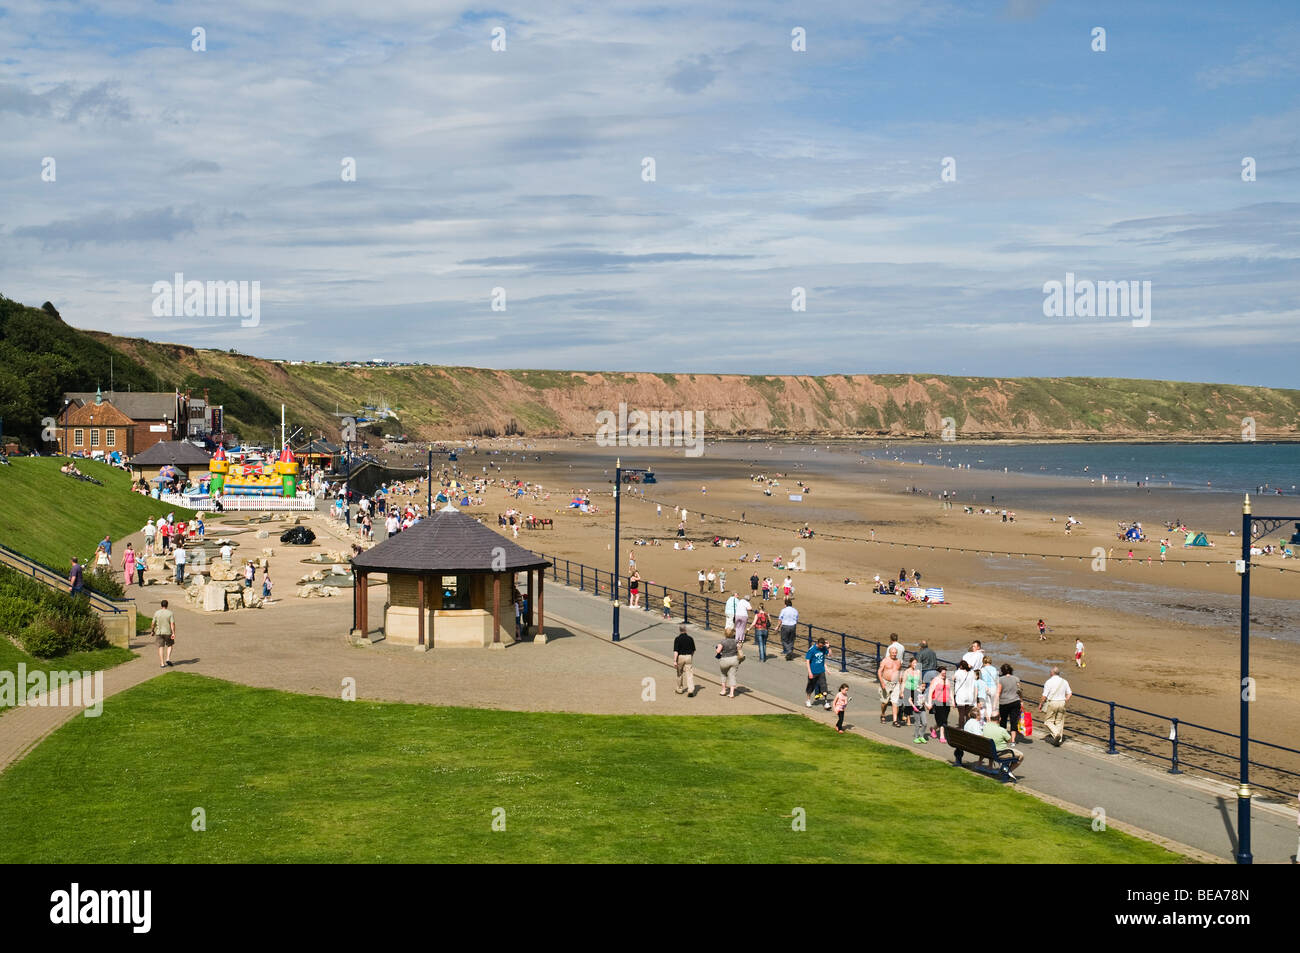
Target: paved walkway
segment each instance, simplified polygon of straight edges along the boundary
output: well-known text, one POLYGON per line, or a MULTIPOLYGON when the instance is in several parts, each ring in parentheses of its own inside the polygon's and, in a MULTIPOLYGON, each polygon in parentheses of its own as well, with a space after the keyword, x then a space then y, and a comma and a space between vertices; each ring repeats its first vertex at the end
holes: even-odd
MULTIPOLYGON (((133 590, 142 613, 151 613, 165 597, 176 611, 178 635, 172 671, 191 671, 249 685, 338 697, 345 679, 354 679, 357 698, 520 710, 655 714, 800 713, 831 725, 831 713, 804 707, 802 664, 773 656, 761 664, 753 647, 739 672, 742 689, 735 699, 719 698, 717 669, 711 653, 718 634, 690 626, 698 648, 700 694, 693 698, 674 694, 670 649, 678 626, 644 610, 621 610, 621 643, 612 643, 610 602, 548 581, 546 595, 548 645, 522 643, 502 652, 461 650, 420 653, 394 645, 354 646, 346 635, 351 619, 351 598, 298 599, 281 573, 280 601, 258 610, 212 613, 191 610, 174 584, 133 590)), ((1018 788, 1086 816, 1100 806, 1110 826, 1147 832, 1202 859, 1230 860, 1235 847, 1236 801, 1227 786, 1183 776, 1178 779, 1121 755, 1109 756, 1088 745, 1068 741, 1061 749, 1029 742, 1018 788)), ((830 671, 829 682, 850 682, 854 699, 845 722, 855 733, 907 748, 922 756, 950 760, 950 749, 933 741, 924 746, 910 744, 911 730, 879 725, 874 685, 861 676, 830 671)), ((0 716, 0 771, 79 711, 70 707, 16 708, 0 716)), ((1252 847, 1257 862, 1290 863, 1298 843, 1295 811, 1255 804, 1252 847)), ((140 636, 131 644, 141 657, 105 672, 106 697, 162 673, 151 640, 140 636)), ((343 536, 325 518, 311 519, 321 544, 302 553, 335 545, 328 538, 343 536)), ((374 585, 370 594, 372 619, 381 619, 386 590, 374 585)))

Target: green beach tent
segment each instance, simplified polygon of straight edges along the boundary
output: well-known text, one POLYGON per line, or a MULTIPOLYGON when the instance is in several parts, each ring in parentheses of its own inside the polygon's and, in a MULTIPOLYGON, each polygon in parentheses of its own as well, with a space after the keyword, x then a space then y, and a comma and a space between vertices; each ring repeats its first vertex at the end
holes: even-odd
POLYGON ((1190 532, 1186 534, 1184 545, 1185 547, 1190 546, 1209 547, 1208 539, 1204 533, 1198 533, 1190 532))

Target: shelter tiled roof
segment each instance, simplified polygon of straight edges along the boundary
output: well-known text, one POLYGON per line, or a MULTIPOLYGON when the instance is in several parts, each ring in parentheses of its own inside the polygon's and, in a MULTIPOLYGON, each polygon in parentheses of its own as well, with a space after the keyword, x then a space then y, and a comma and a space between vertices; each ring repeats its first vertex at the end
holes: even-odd
POLYGON ((186 467, 197 466, 208 466, 210 462, 210 455, 187 441, 160 441, 132 458, 130 462, 132 467, 173 465, 186 467))
POLYGON ((380 572, 433 573, 475 572, 510 572, 551 565, 548 560, 506 539, 464 513, 439 511, 354 558, 353 565, 362 570, 380 572))

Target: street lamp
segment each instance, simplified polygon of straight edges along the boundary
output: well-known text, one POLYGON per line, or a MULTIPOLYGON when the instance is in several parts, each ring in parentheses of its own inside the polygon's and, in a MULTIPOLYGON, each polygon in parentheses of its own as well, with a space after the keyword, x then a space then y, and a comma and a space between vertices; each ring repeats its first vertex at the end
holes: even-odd
POLYGON ((614 567, 612 581, 613 608, 612 641, 620 641, 620 606, 619 583, 620 529, 621 493, 622 477, 623 473, 634 474, 643 474, 649 471, 643 468, 622 468, 620 459, 616 458, 616 465, 614 487, 615 516, 614 533, 614 567))
POLYGON ((1250 845, 1251 835, 1251 792, 1249 781, 1249 703, 1254 697, 1249 674, 1250 576, 1252 547, 1255 540, 1289 522, 1296 522, 1298 533, 1291 538, 1293 542, 1300 541, 1300 516, 1252 516, 1252 506, 1248 493, 1243 500, 1242 521, 1242 557, 1237 564, 1237 571, 1241 576, 1241 645, 1240 760, 1238 798, 1238 849, 1235 857, 1239 864, 1253 864, 1250 845))
POLYGON ((66 398, 63 412, 64 432, 64 436, 63 447, 64 455, 70 457, 71 455, 68 443, 68 419, 71 400, 66 398))
POLYGON ((431 500, 432 470, 432 462, 433 448, 431 442, 428 445, 428 478, 426 500, 426 510, 425 514, 427 518, 432 513, 431 500))

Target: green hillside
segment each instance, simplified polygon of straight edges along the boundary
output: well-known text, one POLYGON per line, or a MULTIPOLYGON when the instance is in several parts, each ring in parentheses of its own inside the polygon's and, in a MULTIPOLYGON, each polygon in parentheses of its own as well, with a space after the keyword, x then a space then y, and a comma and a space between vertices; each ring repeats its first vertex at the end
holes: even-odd
POLYGON ((247 440, 267 440, 278 431, 281 402, 293 427, 337 439, 340 415, 358 412, 365 403, 382 402, 399 414, 400 422, 386 422, 386 432, 404 431, 414 439, 461 438, 487 431, 505 434, 511 423, 526 436, 593 435, 598 413, 617 408, 703 411, 709 435, 939 437, 950 417, 960 438, 1172 440, 1240 440, 1244 417, 1254 419, 1258 439, 1300 440, 1300 390, 1218 384, 1099 378, 983 378, 909 374, 778 376, 492 369, 442 366, 373 367, 275 361, 239 354, 74 330, 52 310, 0 302, 0 405, 5 434, 27 445, 39 445, 42 416, 57 414, 61 392, 107 386, 110 360, 117 389, 188 389, 226 407, 227 427, 247 440))
MULTIPOLYGON (((101 487, 59 473, 62 458, 13 457, 9 466, 0 466, 0 543, 60 572, 68 569, 72 555, 87 562, 106 533, 115 541, 141 529, 151 515, 156 518, 174 511, 178 520, 190 520, 194 511, 160 502, 130 491, 130 475, 101 462, 78 460, 78 469, 105 484, 101 487)), ((120 570, 121 546, 114 545, 114 570, 120 570)))

